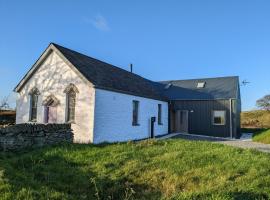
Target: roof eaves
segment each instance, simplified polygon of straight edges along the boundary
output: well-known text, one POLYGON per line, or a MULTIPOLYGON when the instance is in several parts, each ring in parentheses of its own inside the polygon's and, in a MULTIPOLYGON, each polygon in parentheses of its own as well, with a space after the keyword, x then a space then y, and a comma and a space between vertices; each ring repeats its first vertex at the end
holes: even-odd
POLYGON ((169 99, 162 96, 159 97, 157 96, 144 95, 132 92, 125 91, 112 88, 110 88, 102 86, 95 85, 94 88, 110 91, 124 94, 136 96, 145 98, 157 100, 164 101, 168 102, 169 100, 169 99))
POLYGON ((220 98, 206 99, 201 99, 193 98, 195 99, 191 98, 176 98, 174 99, 169 99, 172 101, 211 101, 224 100, 237 99, 235 98, 220 98))

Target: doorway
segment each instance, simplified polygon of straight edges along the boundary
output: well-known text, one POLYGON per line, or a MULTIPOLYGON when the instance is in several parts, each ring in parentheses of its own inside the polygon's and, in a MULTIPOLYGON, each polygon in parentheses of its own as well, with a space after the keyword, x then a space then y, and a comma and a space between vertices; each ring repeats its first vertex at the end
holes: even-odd
POLYGON ((57 106, 59 103, 59 101, 54 97, 56 96, 51 95, 47 97, 43 103, 44 109, 44 123, 57 123, 57 106))
POLYGON ((187 114, 189 114, 188 110, 177 110, 175 113, 175 128, 176 130, 174 131, 184 133, 188 133, 188 121, 189 121, 188 119, 189 115, 187 114))
POLYGON ((44 123, 56 123, 57 121, 57 107, 55 106, 45 106, 44 110, 45 108, 44 115, 45 115, 44 118, 44 123))

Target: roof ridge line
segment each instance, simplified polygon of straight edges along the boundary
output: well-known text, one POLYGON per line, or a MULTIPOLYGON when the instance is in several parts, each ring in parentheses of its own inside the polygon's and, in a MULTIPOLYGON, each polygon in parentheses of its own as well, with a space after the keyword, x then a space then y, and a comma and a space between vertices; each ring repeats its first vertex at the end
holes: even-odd
POLYGON ((57 48, 58 45, 61 48, 68 49, 66 50, 72 51, 79 54, 83 56, 85 56, 91 59, 93 59, 99 62, 101 62, 105 64, 110 65, 112 67, 114 67, 118 69, 122 70, 131 74, 142 78, 152 82, 156 82, 152 80, 151 80, 140 75, 129 71, 125 69, 112 64, 101 60, 90 56, 79 52, 79 51, 74 50, 58 44, 51 42, 52 46, 53 45, 57 48))
POLYGON ((215 79, 224 78, 239 78, 239 76, 222 76, 220 77, 215 77, 203 78, 199 78, 185 79, 179 79, 175 80, 177 79, 171 80, 166 80, 156 81, 160 83, 165 82, 181 81, 188 81, 203 80, 215 79))

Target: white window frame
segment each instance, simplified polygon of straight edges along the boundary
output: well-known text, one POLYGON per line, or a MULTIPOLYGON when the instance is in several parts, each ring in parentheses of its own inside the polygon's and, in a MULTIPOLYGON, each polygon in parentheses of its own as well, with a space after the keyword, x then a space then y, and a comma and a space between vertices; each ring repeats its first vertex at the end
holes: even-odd
POLYGON ((212 113, 212 125, 217 126, 222 126, 226 125, 226 110, 213 110, 212 113), (214 120, 215 116, 215 112, 224 112, 224 122, 222 123, 215 123, 214 120))

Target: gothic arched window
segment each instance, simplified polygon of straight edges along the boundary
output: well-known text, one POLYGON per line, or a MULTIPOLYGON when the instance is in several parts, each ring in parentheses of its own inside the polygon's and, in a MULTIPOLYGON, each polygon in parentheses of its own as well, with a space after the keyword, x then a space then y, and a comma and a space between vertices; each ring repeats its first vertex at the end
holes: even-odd
POLYGON ((75 116, 76 100, 76 93, 78 93, 78 90, 74 84, 70 84, 65 90, 64 92, 66 93, 66 122, 73 123, 71 122, 75 122, 75 116))
POLYGON ((29 121, 36 122, 37 120, 37 113, 38 97, 40 94, 40 93, 37 88, 33 88, 30 92, 29 94, 30 96, 30 104, 29 117, 29 121))

